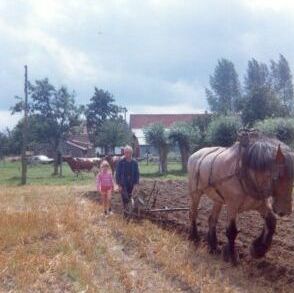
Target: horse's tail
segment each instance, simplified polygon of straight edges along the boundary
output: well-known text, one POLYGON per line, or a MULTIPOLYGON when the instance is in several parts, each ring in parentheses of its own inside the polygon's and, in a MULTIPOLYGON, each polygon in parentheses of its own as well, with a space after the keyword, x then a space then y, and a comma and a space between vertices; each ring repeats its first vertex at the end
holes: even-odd
POLYGON ((188 186, 190 194, 191 194, 197 190, 198 182, 199 178, 198 174, 199 170, 199 160, 201 156, 198 152, 196 152, 189 157, 187 166, 188 174, 188 186))

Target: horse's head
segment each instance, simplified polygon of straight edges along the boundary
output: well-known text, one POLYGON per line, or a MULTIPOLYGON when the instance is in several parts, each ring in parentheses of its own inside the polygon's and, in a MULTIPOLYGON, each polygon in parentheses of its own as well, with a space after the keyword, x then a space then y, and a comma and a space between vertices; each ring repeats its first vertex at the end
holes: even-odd
POLYGON ((284 154, 282 150, 279 145, 276 154, 273 176, 273 190, 272 195, 273 199, 272 206, 274 213, 280 216, 290 215, 292 211, 292 198, 293 176, 293 172, 292 159, 290 154, 284 154))
POLYGON ((292 211, 292 189, 294 174, 294 169, 292 155, 289 148, 288 150, 286 145, 281 148, 280 143, 274 140, 269 140, 266 139, 262 140, 258 140, 249 145, 244 153, 242 161, 244 167, 243 174, 244 181, 251 196, 258 200, 263 200, 271 196, 272 198, 272 207, 274 212, 280 216, 289 215, 292 211))

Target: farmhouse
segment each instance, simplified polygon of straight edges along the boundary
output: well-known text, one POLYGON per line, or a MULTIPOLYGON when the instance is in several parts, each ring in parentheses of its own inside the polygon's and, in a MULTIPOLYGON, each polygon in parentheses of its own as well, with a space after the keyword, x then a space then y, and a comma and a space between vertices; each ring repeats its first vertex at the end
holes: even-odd
MULTIPOLYGON (((81 157, 96 157, 95 149, 93 145, 90 141, 86 125, 84 122, 78 128, 74 129, 66 139, 62 140, 60 147, 60 151, 64 156, 81 157)), ((54 153, 52 147, 47 143, 39 143, 32 146, 32 150, 35 155, 46 155, 49 157, 54 157, 54 153)))
POLYGON ((132 132, 138 140, 140 148, 140 153, 142 157, 148 151, 154 153, 155 151, 146 143, 143 131, 145 130, 143 129, 154 123, 161 123, 167 130, 176 122, 189 122, 210 116, 206 111, 205 113, 191 114, 130 114, 130 127, 132 132))
POLYGON ((85 123, 82 123, 80 131, 76 133, 71 134, 64 142, 63 145, 63 154, 68 155, 75 157, 94 157, 96 156, 95 151, 95 149, 93 145, 90 141, 87 129, 85 123))

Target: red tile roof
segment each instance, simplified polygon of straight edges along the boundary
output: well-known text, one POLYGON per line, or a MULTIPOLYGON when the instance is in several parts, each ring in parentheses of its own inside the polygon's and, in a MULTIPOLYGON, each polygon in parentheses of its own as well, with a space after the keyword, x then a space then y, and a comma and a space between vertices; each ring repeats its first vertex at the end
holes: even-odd
POLYGON ((200 115, 205 115, 203 114, 130 114, 130 128, 133 129, 139 129, 144 128, 153 123, 159 123, 163 124, 166 128, 169 128, 173 123, 178 122, 187 122, 191 121, 196 117, 200 115))

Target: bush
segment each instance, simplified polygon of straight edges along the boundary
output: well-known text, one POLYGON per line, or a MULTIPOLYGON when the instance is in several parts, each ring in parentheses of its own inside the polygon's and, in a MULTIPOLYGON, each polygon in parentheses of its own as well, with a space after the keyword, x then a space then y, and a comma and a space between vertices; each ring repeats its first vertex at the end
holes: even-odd
POLYGON ((255 128, 259 130, 264 134, 271 137, 274 137, 289 145, 294 146, 294 119, 292 118, 271 118, 258 122, 255 124, 255 128))
POLYGON ((230 146, 236 141, 237 137, 237 132, 241 127, 241 121, 239 117, 233 116, 219 116, 214 119, 209 123, 206 136, 206 143, 209 145, 219 146, 223 146, 225 147, 230 146))

